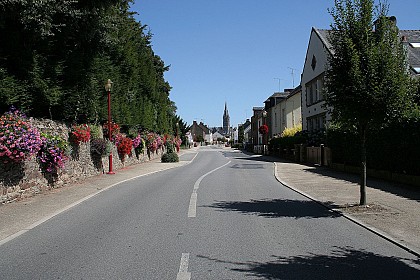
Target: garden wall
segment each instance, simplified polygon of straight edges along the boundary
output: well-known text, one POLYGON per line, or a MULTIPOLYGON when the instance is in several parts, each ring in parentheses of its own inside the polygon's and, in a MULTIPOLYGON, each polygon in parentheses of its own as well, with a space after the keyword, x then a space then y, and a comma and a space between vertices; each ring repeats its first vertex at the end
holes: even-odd
MULTIPOLYGON (((40 166, 34 157, 21 163, 0 163, 0 203, 6 203, 32 196, 37 193, 85 179, 108 171, 108 157, 103 158, 92 156, 90 152, 90 142, 85 143, 81 143, 77 146, 72 146, 72 152, 65 164, 65 168, 59 171, 57 175, 42 172, 40 166)), ((65 124, 48 120, 37 120, 30 118, 31 125, 41 132, 57 135, 64 139, 68 140, 70 128, 65 124)), ((124 162, 120 159, 115 146, 113 146, 113 169, 117 170, 125 166, 133 165, 160 157, 163 151, 161 149, 156 153, 149 155, 145 152, 137 156, 133 149, 131 157, 126 156, 124 162)))

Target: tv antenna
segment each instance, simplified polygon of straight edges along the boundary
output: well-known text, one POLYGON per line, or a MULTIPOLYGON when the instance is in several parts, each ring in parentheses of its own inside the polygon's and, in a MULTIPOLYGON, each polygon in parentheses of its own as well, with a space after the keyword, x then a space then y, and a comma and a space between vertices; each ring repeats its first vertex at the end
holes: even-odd
POLYGON ((279 90, 280 93, 281 91, 281 80, 284 80, 280 78, 274 78, 272 79, 278 80, 279 90))
POLYGON ((289 67, 287 68, 291 70, 292 79, 293 89, 295 87, 294 84, 294 72, 296 69, 289 67))

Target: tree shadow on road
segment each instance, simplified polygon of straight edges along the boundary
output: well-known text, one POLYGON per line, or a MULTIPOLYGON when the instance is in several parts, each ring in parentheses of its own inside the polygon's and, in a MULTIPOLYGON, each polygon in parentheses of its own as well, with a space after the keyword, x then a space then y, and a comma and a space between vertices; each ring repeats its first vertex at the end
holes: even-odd
MULTIPOLYGON (((206 207, 219 209, 222 211, 233 211, 251 215, 257 215, 263 217, 272 218, 291 217, 296 219, 303 218, 336 218, 341 216, 337 213, 326 208, 315 202, 307 200, 272 199, 271 199, 265 200, 235 201, 220 201, 206 207)), ((333 207, 332 203, 325 203, 326 204, 330 204, 329 206, 333 207)))
MULTIPOLYGON (((384 180, 372 178, 373 177, 368 176, 367 181, 367 187, 376 189, 390 193, 402 197, 412 200, 420 201, 420 192, 418 191, 418 187, 416 187, 400 183, 393 182, 389 182, 384 180)), ((360 182, 360 177, 358 174, 348 173, 332 170, 328 168, 322 167, 310 167, 303 169, 304 171, 327 177, 345 181, 357 184, 361 183, 360 182)))
POLYGON ((332 280, 341 279, 345 280, 350 279, 381 279, 385 280, 404 279, 418 279, 420 272, 419 268, 413 267, 419 261, 408 259, 385 256, 364 250, 358 250, 348 247, 342 248, 336 247, 329 255, 312 254, 287 257, 277 256, 272 256, 273 261, 265 262, 235 262, 217 259, 199 255, 197 257, 218 263, 229 264, 235 266, 230 270, 238 272, 245 273, 244 278, 251 276, 266 279, 319 279, 332 280))

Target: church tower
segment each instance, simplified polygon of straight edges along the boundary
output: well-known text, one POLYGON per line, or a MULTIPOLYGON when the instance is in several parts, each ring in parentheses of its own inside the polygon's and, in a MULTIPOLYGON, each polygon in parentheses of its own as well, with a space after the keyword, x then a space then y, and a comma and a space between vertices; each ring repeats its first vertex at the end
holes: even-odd
POLYGON ((225 134, 229 134, 230 126, 230 119, 227 107, 227 103, 225 101, 225 107, 223 117, 223 131, 225 134))

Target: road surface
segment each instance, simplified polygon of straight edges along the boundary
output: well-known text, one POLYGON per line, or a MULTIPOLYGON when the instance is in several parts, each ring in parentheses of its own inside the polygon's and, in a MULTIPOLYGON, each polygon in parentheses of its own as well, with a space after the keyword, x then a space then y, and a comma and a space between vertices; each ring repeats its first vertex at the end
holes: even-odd
POLYGON ((160 279, 186 280, 223 279, 420 279, 420 260, 406 251, 280 184, 273 175, 273 163, 264 161, 261 156, 252 156, 231 150, 203 147, 195 154, 185 154, 180 160, 194 160, 191 164, 142 177, 115 186, 54 217, 14 239, 0 246, 0 279, 160 279))

